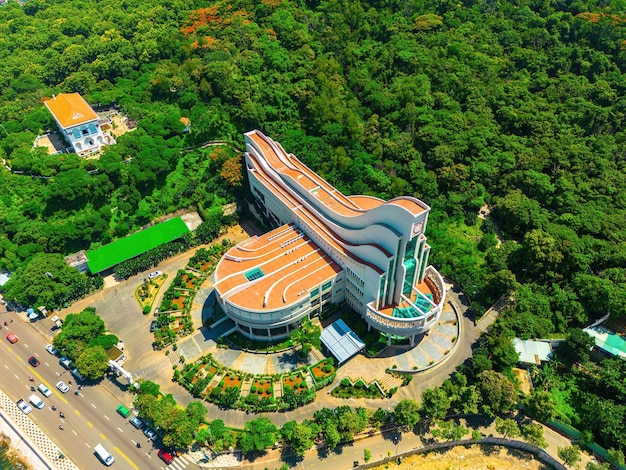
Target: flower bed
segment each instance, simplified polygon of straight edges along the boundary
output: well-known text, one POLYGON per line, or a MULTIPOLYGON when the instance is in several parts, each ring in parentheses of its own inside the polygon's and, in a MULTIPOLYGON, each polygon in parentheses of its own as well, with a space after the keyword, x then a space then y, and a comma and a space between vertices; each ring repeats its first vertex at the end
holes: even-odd
POLYGON ((170 306, 170 310, 181 310, 185 307, 185 303, 189 296, 178 294, 177 297, 173 298, 171 301, 170 306))
POLYGON ((321 381, 328 378, 334 374, 336 370, 333 359, 331 358, 327 358, 310 367, 311 372, 313 375, 316 381, 321 381))
POLYGON ((266 398, 273 397, 273 386, 271 378, 258 378, 253 381, 250 390, 250 394, 256 394, 260 400, 266 398))
POLYGON ((300 372, 297 372, 283 377, 283 390, 293 390, 297 393, 300 393, 304 391, 308 388, 305 380, 300 372))
POLYGON ((240 388, 243 381, 241 377, 233 372, 231 372, 226 374, 220 383, 222 390, 225 390, 230 387, 236 387, 240 388))

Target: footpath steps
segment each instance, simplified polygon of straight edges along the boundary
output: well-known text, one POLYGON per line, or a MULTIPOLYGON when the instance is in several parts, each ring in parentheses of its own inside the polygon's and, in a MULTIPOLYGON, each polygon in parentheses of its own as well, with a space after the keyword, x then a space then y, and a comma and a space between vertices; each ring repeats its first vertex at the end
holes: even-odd
POLYGON ((383 389, 388 392, 393 388, 397 388, 399 389, 402 385, 403 379, 389 374, 385 374, 385 377, 377 378, 376 380, 383 389))

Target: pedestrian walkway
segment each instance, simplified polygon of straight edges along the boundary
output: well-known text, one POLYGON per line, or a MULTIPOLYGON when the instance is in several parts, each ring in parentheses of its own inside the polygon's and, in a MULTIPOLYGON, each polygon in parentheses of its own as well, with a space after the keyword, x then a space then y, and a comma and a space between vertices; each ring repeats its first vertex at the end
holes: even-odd
POLYGON ((31 454, 29 459, 36 468, 43 468, 65 470, 78 470, 78 467, 68 458, 63 453, 41 429, 26 415, 15 404, 4 392, 0 390, 0 404, 2 421, 0 421, 0 429, 4 428, 8 426, 13 432, 17 433, 26 445, 26 449, 31 454))

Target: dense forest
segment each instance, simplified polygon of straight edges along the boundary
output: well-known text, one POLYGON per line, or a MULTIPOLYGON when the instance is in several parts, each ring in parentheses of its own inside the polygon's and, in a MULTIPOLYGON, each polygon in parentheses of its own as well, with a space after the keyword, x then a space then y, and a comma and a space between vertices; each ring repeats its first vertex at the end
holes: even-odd
MULTIPOLYGON (((187 206, 210 212, 242 196, 241 159, 234 151, 182 150, 218 138, 242 149, 244 131, 259 127, 345 193, 363 193, 389 198, 408 193, 422 199, 432 207, 427 234, 433 248, 432 263, 472 297, 472 310, 479 314, 503 294, 514 293, 493 335, 529 337, 565 336, 570 328, 584 326, 610 311, 612 318, 626 318, 626 80, 626 2, 622 0, 524 0, 497 2, 491 0, 251 1, 183 2, 175 0, 97 1, 28 0, 23 7, 12 1, 0 9, 0 147, 9 166, 34 178, 0 171, 0 268, 22 269, 40 253, 68 253, 102 243, 135 230, 155 217, 187 206), (74 155, 48 156, 31 146, 35 137, 55 125, 41 100, 59 92, 81 92, 91 104, 115 104, 139 125, 137 130, 123 136, 97 160, 81 160, 74 155), (191 118, 191 132, 183 136, 180 116, 191 118), (484 220, 477 215, 484 206, 492 212, 484 220)), ((626 406, 622 395, 598 397, 601 406, 622 414, 621 436, 625 436, 626 406)), ((574 412, 571 422, 592 426, 574 412)), ((580 398, 578 410, 584 414, 589 403, 580 398)))

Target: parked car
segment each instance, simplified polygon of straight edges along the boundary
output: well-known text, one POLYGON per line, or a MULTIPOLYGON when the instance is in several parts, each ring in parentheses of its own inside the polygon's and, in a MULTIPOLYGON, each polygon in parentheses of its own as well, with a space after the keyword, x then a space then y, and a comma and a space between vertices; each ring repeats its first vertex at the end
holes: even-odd
POLYGON ((161 271, 153 271, 155 272, 151 272, 148 276, 149 279, 153 279, 163 274, 162 273, 161 271))
POLYGON ((157 437, 157 434, 155 430, 149 427, 146 427, 143 432, 144 432, 144 434, 150 441, 154 441, 157 437))
POLYGON ((69 370, 71 370, 72 366, 72 362, 68 357, 64 356, 59 359, 59 361, 60 365, 66 369, 69 370))
POLYGON ((158 308, 157 307, 154 311, 154 316, 157 317, 159 315, 160 309, 158 308))
POLYGON ((28 414, 32 412, 33 410, 32 408, 25 400, 21 399, 17 402, 17 405, 21 411, 22 410, 25 414, 28 414))
POLYGON ((127 418, 130 414, 130 410, 126 407, 123 405, 121 404, 117 406, 116 411, 125 418, 127 418))
POLYGON ((152 321, 150 325, 150 332, 153 333, 155 331, 156 327, 156 323, 157 323, 156 321, 152 321))
POLYGON ((132 425, 138 429, 140 429, 144 426, 144 422, 137 416, 132 416, 129 421, 132 425))
POLYGON ((38 390, 46 397, 48 398, 48 397, 52 396, 52 391, 47 387, 43 384, 39 384, 38 386, 38 390))
POLYGON ((84 381, 86 380, 86 377, 85 377, 79 372, 77 368, 74 367, 70 372, 77 380, 84 381))
POLYGON ((30 356, 28 360, 29 364, 34 367, 38 367, 40 365, 40 361, 34 356, 30 356))
POLYGON ((66 393, 70 390, 69 389, 68 385, 63 382, 64 381, 59 381, 56 385, 57 389, 61 391, 61 392, 65 394, 66 393))
POLYGON ((57 349, 54 345, 50 344, 48 344, 45 349, 48 352, 52 355, 56 355, 58 354, 58 350, 57 349))
POLYGON ((174 455, 170 452, 164 449, 160 449, 158 453, 159 458, 160 458, 168 465, 170 465, 174 460, 174 455))
POLYGON ((6 338, 9 342, 13 344, 17 342, 18 342, 18 337, 13 333, 8 333, 6 336, 6 338))
POLYGON ((40 313, 38 312, 33 312, 35 311, 27 313, 27 316, 30 321, 33 322, 40 318, 40 313))

